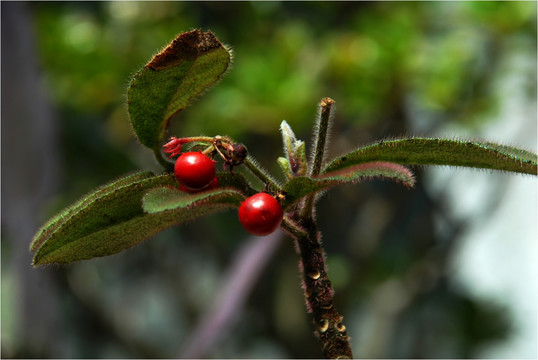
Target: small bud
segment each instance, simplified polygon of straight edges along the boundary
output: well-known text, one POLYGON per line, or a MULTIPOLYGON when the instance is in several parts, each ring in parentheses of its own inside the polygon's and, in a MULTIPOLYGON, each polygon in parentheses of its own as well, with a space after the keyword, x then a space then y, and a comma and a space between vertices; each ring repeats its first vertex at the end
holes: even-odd
MULTIPOLYGON (((280 129, 281 129, 284 147, 284 152, 288 161, 289 171, 292 175, 293 176, 302 176, 306 175, 308 166, 307 160, 306 159, 305 144, 302 140, 297 140, 293 131, 287 122, 284 120, 281 124, 280 129)), ((287 175, 288 171, 284 171, 287 175)))

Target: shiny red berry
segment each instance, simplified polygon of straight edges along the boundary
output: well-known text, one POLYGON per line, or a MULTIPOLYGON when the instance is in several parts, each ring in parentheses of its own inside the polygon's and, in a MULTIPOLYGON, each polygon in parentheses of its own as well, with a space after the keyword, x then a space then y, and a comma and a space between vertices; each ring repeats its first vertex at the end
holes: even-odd
POLYGON ((215 177, 215 162, 205 155, 200 152, 187 152, 179 156, 175 163, 175 174, 179 183, 189 190, 200 190, 210 185, 215 177))
POLYGON ((254 235, 263 236, 270 234, 278 228, 283 218, 283 211, 278 201, 270 195, 266 193, 258 193, 246 199, 241 205, 238 212, 239 220, 243 227, 250 233, 254 235))

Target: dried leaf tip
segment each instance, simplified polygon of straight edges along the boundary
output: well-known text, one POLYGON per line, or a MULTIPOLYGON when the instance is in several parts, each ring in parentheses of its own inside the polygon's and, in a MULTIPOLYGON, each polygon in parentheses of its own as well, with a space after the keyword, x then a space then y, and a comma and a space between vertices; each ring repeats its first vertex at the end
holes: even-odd
POLYGON ((193 60, 202 55, 214 49, 223 48, 223 46, 214 35, 214 34, 209 31, 204 33, 201 29, 195 29, 188 32, 179 34, 171 43, 156 55, 153 58, 147 65, 150 68, 154 70, 161 70, 175 66, 186 60, 193 60))

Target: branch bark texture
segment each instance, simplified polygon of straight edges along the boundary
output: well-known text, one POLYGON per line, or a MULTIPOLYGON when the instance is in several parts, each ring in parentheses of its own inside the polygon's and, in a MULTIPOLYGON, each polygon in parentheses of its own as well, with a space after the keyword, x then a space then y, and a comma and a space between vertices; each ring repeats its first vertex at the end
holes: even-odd
POLYGON ((323 357, 333 359, 345 359, 353 357, 348 336, 343 322, 343 318, 335 308, 333 299, 334 291, 327 275, 325 260, 325 253, 321 245, 321 234, 318 230, 315 221, 311 218, 303 218, 296 221, 306 230, 305 235, 296 237, 296 247, 301 259, 299 265, 302 272, 303 288, 308 312, 312 313, 315 332, 321 342, 323 357))

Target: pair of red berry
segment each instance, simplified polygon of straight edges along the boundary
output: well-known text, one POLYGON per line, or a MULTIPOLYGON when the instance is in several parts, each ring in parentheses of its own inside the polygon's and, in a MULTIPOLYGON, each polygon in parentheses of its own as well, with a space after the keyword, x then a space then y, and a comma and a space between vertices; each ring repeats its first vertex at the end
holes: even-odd
MULTIPOLYGON (((273 196, 262 192, 254 195, 246 199, 241 205, 238 212, 240 222, 245 229, 252 234, 260 236, 264 236, 270 234, 278 228, 283 218, 283 211, 279 203, 273 196)), ((182 191, 191 193, 203 190, 213 189, 218 187, 218 183, 215 175, 215 162, 201 152, 187 152, 179 156, 175 164, 174 170, 182 191)))

